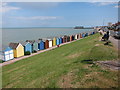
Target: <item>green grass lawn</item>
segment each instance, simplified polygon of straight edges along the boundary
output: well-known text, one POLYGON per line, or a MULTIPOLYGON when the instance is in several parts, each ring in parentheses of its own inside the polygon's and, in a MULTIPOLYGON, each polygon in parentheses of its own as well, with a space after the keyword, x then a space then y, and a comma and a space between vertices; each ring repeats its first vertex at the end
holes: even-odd
POLYGON ((4 61, 0 60, 0 64, 1 63, 4 61))
POLYGON ((6 88, 67 88, 71 87, 76 88, 102 88, 115 88, 119 85, 117 83, 118 81, 118 77, 117 79, 118 72, 116 71, 112 71, 103 69, 99 66, 95 64, 89 64, 83 63, 80 61, 92 59, 96 61, 99 60, 112 60, 117 59, 117 52, 111 44, 107 46, 104 45, 104 42, 99 41, 99 34, 96 34, 66 45, 64 45, 58 48, 45 52, 42 53, 32 57, 27 58, 9 65, 3 67, 3 87, 6 88))

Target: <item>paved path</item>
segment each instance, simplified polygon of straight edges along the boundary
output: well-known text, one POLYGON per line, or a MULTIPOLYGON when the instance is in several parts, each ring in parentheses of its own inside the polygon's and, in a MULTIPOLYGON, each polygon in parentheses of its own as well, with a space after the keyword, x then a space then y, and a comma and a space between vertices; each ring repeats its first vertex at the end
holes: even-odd
POLYGON ((110 40, 117 49, 118 50, 120 50, 120 40, 113 38, 115 37, 110 36, 109 40, 110 40))
POLYGON ((120 70, 120 63, 117 59, 116 61, 97 61, 96 63, 100 64, 103 68, 104 67, 114 70, 120 70))
MULTIPOLYGON (((39 54, 43 52, 45 52, 51 50, 55 48, 57 48, 57 46, 53 46, 53 47, 39 51, 36 53, 32 53, 32 54, 28 56, 24 56, 17 58, 14 59, 3 63, 0 63, 0 66, 4 66, 15 62, 29 57, 39 54)), ((77 40, 73 40, 75 41, 72 41, 60 44, 60 46, 71 43, 71 42, 75 42, 77 40)), ((78 40, 80 40, 79 38, 78 40)), ((82 39, 82 38, 81 37, 81 39, 82 39)))

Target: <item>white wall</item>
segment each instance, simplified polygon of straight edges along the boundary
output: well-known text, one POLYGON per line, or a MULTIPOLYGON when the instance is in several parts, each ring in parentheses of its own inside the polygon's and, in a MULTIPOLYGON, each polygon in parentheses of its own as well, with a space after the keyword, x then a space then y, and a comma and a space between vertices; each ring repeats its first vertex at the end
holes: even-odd
POLYGON ((50 40, 49 43, 49 47, 52 47, 52 40, 50 40))
POLYGON ((75 39, 77 39, 77 33, 75 36, 75 39))
POLYGON ((7 51, 3 54, 5 54, 4 59, 4 61, 6 61, 10 60, 14 58, 13 50, 9 51, 7 51))

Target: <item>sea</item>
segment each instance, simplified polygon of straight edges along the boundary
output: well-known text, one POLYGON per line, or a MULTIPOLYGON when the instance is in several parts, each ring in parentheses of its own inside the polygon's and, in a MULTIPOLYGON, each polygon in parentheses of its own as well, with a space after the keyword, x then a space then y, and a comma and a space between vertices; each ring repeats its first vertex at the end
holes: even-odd
POLYGON ((42 27, 38 28, 39 27, 35 28, 3 28, 2 31, 2 46, 1 45, 0 47, 2 47, 2 50, 3 50, 7 47, 8 47, 10 42, 17 42, 29 40, 38 40, 40 38, 50 38, 62 36, 67 35, 73 35, 79 33, 90 32, 95 30, 93 29, 75 29, 72 27, 42 27))

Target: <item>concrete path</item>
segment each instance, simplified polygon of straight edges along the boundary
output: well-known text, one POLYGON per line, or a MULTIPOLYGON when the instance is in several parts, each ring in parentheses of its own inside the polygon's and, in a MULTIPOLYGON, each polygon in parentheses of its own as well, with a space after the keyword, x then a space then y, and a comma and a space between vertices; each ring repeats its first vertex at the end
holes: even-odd
POLYGON ((106 68, 114 70, 120 70, 120 63, 117 59, 116 61, 99 61, 95 62, 98 63, 101 67, 102 65, 102 69, 103 67, 106 68))
MULTIPOLYGON (((32 54, 28 56, 24 56, 17 58, 14 59, 3 63, 0 63, 0 66, 4 66, 15 62, 29 57, 39 54, 43 52, 45 52, 51 50, 55 48, 57 48, 57 46, 53 46, 53 47, 39 51, 36 53, 32 53, 32 54)), ((60 46, 71 43, 71 42, 75 42, 77 40, 75 40, 73 41, 72 41, 60 44, 60 46)), ((83 39, 81 38, 79 39, 78 40, 83 39)))
POLYGON ((110 40, 117 49, 118 50, 120 50, 120 40, 113 38, 115 37, 110 36, 109 40, 110 40))

